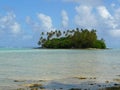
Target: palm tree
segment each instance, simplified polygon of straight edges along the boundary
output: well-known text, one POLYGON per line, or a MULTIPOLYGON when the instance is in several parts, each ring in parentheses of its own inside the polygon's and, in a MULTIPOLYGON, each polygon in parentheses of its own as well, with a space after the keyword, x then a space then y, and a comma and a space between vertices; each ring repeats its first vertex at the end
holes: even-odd
POLYGON ((75 28, 77 29, 75 30, 79 32, 79 28, 75 28))
POLYGON ((63 35, 64 37, 66 32, 64 31, 63 31, 63 35))
POLYGON ((44 35, 44 32, 42 32, 41 35, 44 35))
POLYGON ((60 30, 58 32, 60 37, 62 34, 60 30))
POLYGON ((65 31, 63 31, 63 34, 65 34, 65 31))
POLYGON ((41 45, 42 43, 43 37, 41 36, 38 42, 38 45, 41 45))
POLYGON ((56 32, 56 37, 60 37, 62 34, 60 30, 56 32))
POLYGON ((67 30, 68 34, 70 31, 71 30, 67 30))

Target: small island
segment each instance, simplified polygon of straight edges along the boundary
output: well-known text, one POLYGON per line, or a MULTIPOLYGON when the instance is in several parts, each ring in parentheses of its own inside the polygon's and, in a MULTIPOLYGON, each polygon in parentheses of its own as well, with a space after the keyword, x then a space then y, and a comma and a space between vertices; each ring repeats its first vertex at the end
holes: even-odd
POLYGON ((96 33, 96 30, 92 29, 93 30, 83 29, 76 28, 76 29, 64 31, 63 30, 59 30, 51 31, 46 33, 42 32, 41 35, 40 40, 39 38, 38 45, 39 45, 43 48, 59 49, 84 49, 91 48, 102 49, 106 49, 106 45, 104 39, 101 39, 99 40, 96 33))

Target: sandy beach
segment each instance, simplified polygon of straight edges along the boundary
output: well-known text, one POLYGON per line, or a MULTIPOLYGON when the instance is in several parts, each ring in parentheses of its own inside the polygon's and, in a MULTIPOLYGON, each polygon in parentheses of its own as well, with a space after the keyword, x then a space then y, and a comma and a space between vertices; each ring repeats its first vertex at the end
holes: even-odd
POLYGON ((112 80, 105 80, 100 82, 99 78, 97 77, 89 77, 79 76, 77 77, 67 78, 55 80, 15 80, 11 81, 14 82, 14 86, 10 87, 6 87, 8 88, 4 87, 3 89, 8 90, 120 90, 120 76, 116 76, 116 78, 112 80))

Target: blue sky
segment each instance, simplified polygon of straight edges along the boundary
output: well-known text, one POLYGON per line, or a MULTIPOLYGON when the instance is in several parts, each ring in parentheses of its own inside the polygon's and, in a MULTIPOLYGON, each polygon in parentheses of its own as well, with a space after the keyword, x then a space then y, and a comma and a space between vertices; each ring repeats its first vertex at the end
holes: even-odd
POLYGON ((40 34, 42 31, 46 32, 51 30, 60 29, 64 30, 76 28, 76 27, 81 28, 95 29, 97 30, 98 38, 104 38, 108 47, 114 48, 119 48, 120 46, 120 0, 0 0, 0 47, 34 47, 36 46, 40 36, 40 34))

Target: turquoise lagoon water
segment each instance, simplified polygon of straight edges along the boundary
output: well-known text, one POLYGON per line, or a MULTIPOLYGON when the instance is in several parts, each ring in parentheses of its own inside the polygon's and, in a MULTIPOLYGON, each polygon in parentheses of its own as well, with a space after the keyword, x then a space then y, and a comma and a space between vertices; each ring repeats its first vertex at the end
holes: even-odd
POLYGON ((116 49, 100 50, 79 50, 69 49, 71 50, 65 49, 41 49, 0 49, 0 87, 5 86, 13 85, 15 84, 10 81, 17 80, 51 80, 67 78, 81 76, 93 77, 97 77, 100 82, 104 80, 111 79, 111 80, 118 75, 120 75, 120 49, 116 49))

